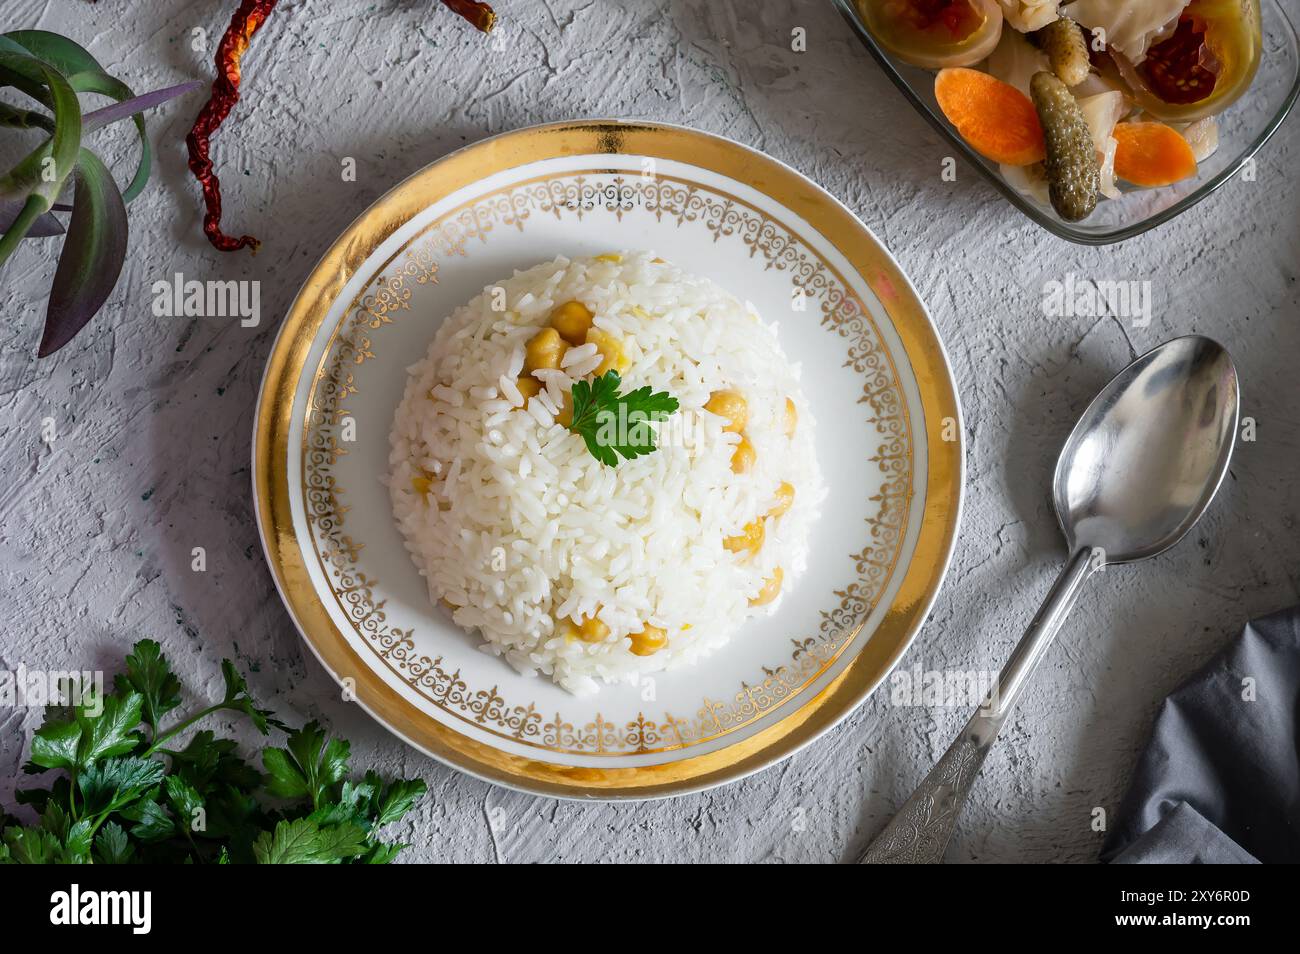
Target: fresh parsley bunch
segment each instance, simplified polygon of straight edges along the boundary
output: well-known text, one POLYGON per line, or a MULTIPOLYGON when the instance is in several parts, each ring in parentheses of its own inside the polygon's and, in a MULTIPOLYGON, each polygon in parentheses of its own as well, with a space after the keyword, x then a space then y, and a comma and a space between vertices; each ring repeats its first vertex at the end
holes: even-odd
POLYGON ((1 815, 0 863, 389 863, 405 845, 377 840, 378 829, 401 818, 427 790, 423 780, 400 780, 386 785, 371 771, 359 783, 348 780, 349 743, 328 737, 315 721, 294 732, 253 703, 243 678, 228 659, 222 662, 225 692, 221 701, 164 726, 164 718, 180 706, 182 687, 156 641, 137 641, 111 693, 100 695, 91 687, 82 691, 76 704, 47 706, 45 721, 32 740, 28 774, 62 773, 43 789, 18 790, 16 799, 39 813, 38 825, 24 826, 11 816, 1 815), (233 740, 216 738, 210 730, 197 731, 183 748, 171 747, 172 740, 207 716, 223 711, 243 713, 264 736, 273 728, 288 732, 286 748, 267 747, 261 752, 265 776, 241 758, 233 740), (263 790, 278 801, 269 807, 255 796, 263 790))
POLYGON ((618 466, 618 456, 629 459, 652 453, 656 448, 656 432, 652 425, 661 421, 680 407, 677 399, 665 392, 653 392, 649 386, 643 386, 624 395, 619 394, 621 379, 617 371, 611 370, 588 382, 584 380, 575 381, 571 389, 573 408, 569 430, 581 436, 593 457, 606 466, 618 466))

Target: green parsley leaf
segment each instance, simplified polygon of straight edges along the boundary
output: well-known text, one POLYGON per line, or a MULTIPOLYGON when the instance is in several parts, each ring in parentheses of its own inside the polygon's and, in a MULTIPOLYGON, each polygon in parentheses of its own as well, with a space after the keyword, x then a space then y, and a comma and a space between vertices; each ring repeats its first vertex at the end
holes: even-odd
POLYGON ((31 754, 31 764, 39 769, 71 769, 89 767, 95 760, 130 753, 141 740, 133 730, 140 723, 142 696, 132 691, 123 696, 111 695, 105 696, 89 689, 83 696, 70 721, 47 721, 34 735, 31 754))
POLYGON ((340 804, 350 807, 356 814, 358 818, 368 822, 373 816, 375 800, 383 789, 383 782, 374 771, 368 771, 361 782, 345 781, 340 794, 340 804))
POLYGON ((288 731, 288 727, 274 719, 272 711, 258 708, 248 693, 246 682, 229 659, 223 659, 221 667, 226 690, 222 706, 233 710, 242 712, 249 717, 259 732, 264 735, 268 734, 270 725, 288 731))
POLYGON ((195 734, 184 750, 168 752, 172 759, 172 771, 202 793, 218 789, 224 785, 246 790, 253 790, 261 784, 262 776, 238 755, 236 741, 228 739, 216 739, 210 730, 203 730, 195 734))
POLYGON ((90 861, 91 846, 95 831, 95 824, 90 818, 83 818, 70 826, 66 839, 65 856, 62 860, 66 863, 85 863, 90 861))
POLYGON ((229 860, 239 863, 252 863, 252 844, 260 830, 270 823, 254 796, 231 785, 225 785, 214 793, 205 795, 205 806, 207 813, 207 837, 226 843, 221 846, 229 860))
POLYGON ((392 783, 379 799, 379 804, 374 823, 375 828, 396 822, 406 814, 427 791, 427 785, 422 779, 398 780, 392 783))
POLYGON ((304 818, 291 821, 280 821, 272 832, 262 832, 252 848, 257 864, 327 864, 360 855, 364 852, 364 833, 359 827, 349 824, 323 828, 310 819, 304 818))
POLYGON ((589 382, 583 380, 575 381, 571 390, 573 412, 569 429, 583 438, 588 450, 596 460, 607 466, 617 466, 619 456, 629 460, 655 451, 657 435, 653 425, 660 422, 679 408, 678 400, 665 392, 653 392, 648 385, 623 395, 617 393, 622 380, 617 371, 611 370, 589 382))
POLYGON ((268 775, 267 787, 270 792, 280 798, 293 799, 302 798, 307 795, 308 788, 305 776, 289 752, 285 749, 269 747, 262 752, 263 765, 268 775))
POLYGON ((195 788, 178 776, 172 775, 166 778, 164 786, 168 800, 177 819, 177 824, 187 830, 193 833, 195 820, 200 817, 200 813, 206 813, 203 798, 195 788))
POLYGON ((371 845, 365 853, 360 858, 360 862, 364 864, 389 864, 401 850, 410 846, 404 843, 377 843, 371 845))
POLYGON ((315 809, 319 809, 327 800, 331 788, 346 777, 350 750, 349 743, 336 739, 327 739, 319 724, 313 721, 301 729, 290 734, 287 749, 268 748, 263 751, 263 763, 269 774, 268 789, 278 797, 293 798, 309 797, 315 809))
POLYGON ((155 794, 146 796, 123 809, 120 813, 124 819, 133 823, 129 830, 130 835, 145 844, 154 844, 164 841, 177 833, 177 829, 171 818, 157 801, 155 794))
POLYGON ((156 760, 133 757, 119 757, 104 760, 89 766, 78 775, 77 784, 82 794, 84 810, 96 814, 118 811, 141 797, 149 790, 164 780, 164 766, 156 760))
POLYGON ((42 769, 71 769, 76 763, 82 729, 75 721, 57 722, 48 721, 34 733, 31 746, 30 763, 42 769))
POLYGON ((54 835, 58 839, 62 840, 66 837, 69 821, 67 814, 60 803, 54 803, 42 814, 40 827, 54 835))
POLYGON ((77 709, 77 723, 82 731, 77 751, 77 761, 79 766, 88 766, 96 760, 130 753, 141 740, 138 734, 133 731, 141 722, 143 698, 139 693, 130 692, 122 696, 112 695, 102 696, 86 694, 77 709))
POLYGON ((23 864, 48 864, 58 862, 62 857, 62 849, 58 838, 47 830, 25 827, 9 827, 3 831, 3 842, 7 850, 8 861, 23 864))
POLYGON ((165 728, 160 719, 179 706, 182 687, 155 641, 137 642, 111 695, 83 689, 78 700, 47 707, 45 722, 35 734, 25 772, 58 772, 43 789, 16 789, 14 799, 39 814, 39 825, 25 827, 0 811, 0 863, 388 863, 406 846, 376 840, 377 829, 400 819, 427 790, 422 780, 398 780, 386 785, 375 771, 354 782, 348 778, 349 744, 328 735, 315 721, 294 732, 255 705, 243 677, 228 660, 222 663, 224 697, 165 728), (276 727, 289 733, 285 747, 262 749, 267 778, 241 757, 234 740, 216 738, 211 730, 194 730, 183 750, 166 748, 166 742, 219 711, 245 712, 262 733, 276 727), (265 792, 288 801, 271 808, 258 799, 265 792))
POLYGON ((179 706, 181 685, 163 654, 159 643, 150 639, 143 639, 136 642, 131 653, 125 659, 127 670, 115 678, 115 688, 119 694, 125 695, 131 691, 139 693, 143 700, 142 714, 144 722, 156 733, 160 720, 163 715, 179 706))
POLYGON ((124 829, 115 822, 108 821, 99 831, 94 840, 94 858, 97 864, 123 864, 133 860, 134 850, 124 829))

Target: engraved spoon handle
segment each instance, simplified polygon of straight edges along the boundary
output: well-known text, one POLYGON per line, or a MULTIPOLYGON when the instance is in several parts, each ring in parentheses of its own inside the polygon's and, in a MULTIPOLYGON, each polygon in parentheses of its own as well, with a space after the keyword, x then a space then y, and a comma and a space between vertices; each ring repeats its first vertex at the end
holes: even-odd
POLYGON ((999 676, 991 693, 921 784, 860 858, 860 863, 941 863, 956 822, 974 780, 1008 713, 1015 705, 1033 671, 1064 622, 1089 576, 1097 567, 1089 550, 1081 549, 1072 554, 999 676))

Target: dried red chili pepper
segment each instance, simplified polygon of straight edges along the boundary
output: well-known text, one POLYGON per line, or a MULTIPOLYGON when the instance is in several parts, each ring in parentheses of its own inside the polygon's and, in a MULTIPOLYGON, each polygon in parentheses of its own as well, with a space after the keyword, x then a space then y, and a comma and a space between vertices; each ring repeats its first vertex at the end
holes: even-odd
POLYGON ((493 29, 496 21, 496 14, 490 5, 476 0, 441 0, 445 6, 466 20, 481 32, 488 33, 493 29))
MULTIPOLYGON (((222 212, 220 183, 210 158, 210 139, 240 98, 241 60, 250 45, 252 37, 274 9, 279 0, 242 0, 219 44, 215 59, 217 74, 210 97, 196 119, 186 140, 189 153, 189 167, 202 188, 205 207, 203 230, 213 246, 222 251, 233 251, 247 246, 257 251, 260 242, 249 234, 234 238, 222 232, 220 224, 222 212)), ((442 0, 443 4, 485 34, 495 26, 496 15, 491 6, 478 0, 442 0)))
POLYGON ((202 188, 205 207, 203 229, 212 245, 223 251, 233 251, 247 246, 257 251, 259 241, 248 234, 235 239, 221 231, 220 221, 222 213, 220 184, 209 155, 211 136, 226 118, 240 97, 241 60, 256 32, 277 4, 278 0, 242 0, 218 46, 215 61, 217 76, 213 82, 211 96, 197 117, 186 140, 189 153, 189 167, 202 188))

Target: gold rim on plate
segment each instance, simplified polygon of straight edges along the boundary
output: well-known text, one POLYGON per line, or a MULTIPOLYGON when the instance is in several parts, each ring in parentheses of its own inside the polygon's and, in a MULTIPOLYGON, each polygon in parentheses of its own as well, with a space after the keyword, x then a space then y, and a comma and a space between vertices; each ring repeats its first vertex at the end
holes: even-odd
POLYGON ((940 586, 955 538, 961 504, 963 448, 958 403, 942 346, 918 296, 890 254, 852 213, 810 180, 770 157, 724 138, 677 126, 613 121, 580 121, 530 127, 473 144, 427 166, 374 202, 330 247, 305 282, 283 322, 267 364, 256 414, 253 454, 254 496, 259 530, 277 588, 302 635, 336 681, 348 678, 355 698, 374 717, 417 749, 480 778, 529 791, 572 798, 653 798, 702 789, 748 775, 798 750, 850 713, 888 675, 916 634, 940 586), (880 300, 907 355, 923 408, 927 463, 921 526, 906 572, 884 617, 858 654, 835 679, 770 726, 736 743, 702 754, 658 765, 607 768, 565 765, 503 752, 477 741, 432 718, 400 695, 362 660, 335 625, 310 578, 293 520, 288 468, 293 405, 309 353, 337 297, 379 246, 416 215, 459 189, 495 173, 552 157, 611 154, 680 161, 745 183, 796 213, 841 253, 880 300), (945 426, 956 431, 945 441, 945 426))

